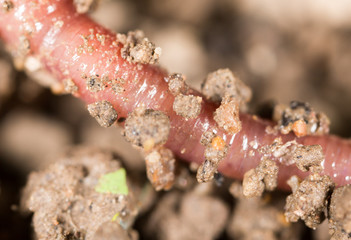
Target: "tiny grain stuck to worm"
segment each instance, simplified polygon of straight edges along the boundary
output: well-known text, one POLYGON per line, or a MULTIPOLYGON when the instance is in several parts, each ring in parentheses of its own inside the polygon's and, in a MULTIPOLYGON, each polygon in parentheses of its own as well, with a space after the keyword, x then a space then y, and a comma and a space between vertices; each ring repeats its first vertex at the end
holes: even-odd
MULTIPOLYGON (((164 146, 172 151, 175 156, 189 162, 203 163, 206 146, 199 142, 204 132, 211 131, 224 140, 227 147, 225 157, 219 162, 218 170, 226 176, 242 179, 245 172, 258 166, 262 153, 258 150, 273 143, 274 139, 280 137, 283 143, 295 140, 299 145, 321 145, 325 156, 323 174, 329 175, 335 182, 339 186, 351 183, 351 147, 349 141, 332 135, 304 136, 306 126, 299 122, 291 124, 301 137, 297 138, 295 134, 266 133, 266 127, 272 128, 275 123, 242 113, 236 116, 241 122, 241 126, 228 126, 225 119, 222 128, 217 124, 220 119, 214 119, 213 114, 218 106, 199 93, 182 85, 182 75, 171 75, 156 65, 161 51, 139 32, 130 33, 126 35, 116 34, 95 23, 85 15, 77 13, 71 0, 26 1, 22 0, 12 0, 2 4, 0 34, 14 58, 17 67, 22 68, 28 56, 35 57, 62 85, 62 91, 70 92, 86 102, 95 116, 103 125, 108 126, 116 119, 125 119, 134 109, 142 104, 148 109, 161 112, 169 118, 170 127, 168 139, 164 146), (198 105, 194 114, 188 115, 184 112, 176 113, 173 109, 174 98, 180 94, 191 96, 198 105), (171 80, 173 84, 170 91, 169 84, 171 80), (230 131, 224 131, 225 125, 230 131)), ((278 183, 279 188, 287 188, 286 182, 293 174, 303 178, 307 175, 294 166, 282 164, 278 161, 279 170, 278 183)), ((233 103, 230 98, 222 99, 231 111, 237 111, 242 103, 233 103)), ((244 90, 241 94, 243 102, 252 97, 244 90)))

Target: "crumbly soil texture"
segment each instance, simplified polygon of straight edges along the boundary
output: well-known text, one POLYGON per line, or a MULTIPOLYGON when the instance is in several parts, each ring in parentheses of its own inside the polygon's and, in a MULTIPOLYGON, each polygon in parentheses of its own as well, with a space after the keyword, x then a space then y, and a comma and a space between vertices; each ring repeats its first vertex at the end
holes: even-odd
MULTIPOLYGON (((216 169, 231 147, 211 129, 203 135, 202 142, 205 152, 202 165, 188 166, 180 162, 162 145, 169 140, 170 120, 165 113, 142 106, 122 119, 108 101, 94 102, 87 106, 71 95, 77 94, 78 86, 69 76, 63 81, 62 92, 70 95, 56 95, 39 84, 51 81, 47 74, 41 75, 36 62, 27 56, 30 52, 30 44, 25 35, 20 38, 21 46, 12 56, 0 44, 0 239, 141 239, 171 240, 180 239, 202 240, 257 239, 267 240, 290 239, 351 239, 351 186, 338 188, 327 177, 319 175, 324 157, 319 145, 301 146, 293 141, 286 143, 274 142, 269 146, 260 146, 265 158, 245 175, 244 183, 225 178, 216 169), (282 160, 281 164, 294 164, 308 176, 305 180, 293 177, 288 181, 293 193, 275 191, 279 171, 272 157, 276 156, 282 160), (118 189, 105 187, 111 177, 125 180, 125 185, 118 189), (124 124, 126 130, 117 129, 118 124, 124 124)), ((288 2, 276 0, 229 1, 225 0, 141 0, 73 0, 78 13, 87 13, 98 22, 114 31, 119 32, 118 41, 122 44, 121 55, 125 60, 140 67, 144 64, 160 65, 170 71, 166 81, 175 100, 172 104, 175 114, 192 122, 202 113, 205 101, 217 102, 218 107, 213 116, 218 127, 231 134, 242 130, 238 110, 256 114, 276 121, 276 127, 268 130, 294 134, 298 137, 328 133, 351 137, 351 112, 348 107, 351 100, 350 76, 351 38, 350 4, 346 1, 331 2, 322 1, 316 5, 313 0, 288 2), (191 87, 203 92, 202 98, 189 91, 191 87)), ((128 86, 124 78, 110 79, 91 73, 81 76, 86 84, 86 91, 97 94, 108 87, 116 94, 122 94, 128 86)), ((2 1, 0 11, 9 12, 17 7, 11 1, 2 1)), ((89 45, 83 44, 79 50, 89 52, 89 45)), ((96 36, 103 45, 104 36, 96 36)))

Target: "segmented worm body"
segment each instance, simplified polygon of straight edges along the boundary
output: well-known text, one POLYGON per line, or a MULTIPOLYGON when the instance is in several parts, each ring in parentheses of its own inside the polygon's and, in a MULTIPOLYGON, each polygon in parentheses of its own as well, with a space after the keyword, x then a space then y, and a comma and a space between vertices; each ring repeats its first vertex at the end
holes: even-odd
MULTIPOLYGON (((195 119, 186 120, 182 117, 176 115, 172 108, 174 97, 168 90, 168 86, 164 79, 168 75, 166 71, 154 65, 130 63, 121 57, 122 44, 118 42, 115 34, 94 22, 88 16, 77 14, 71 0, 37 0, 33 1, 13 0, 13 8, 7 11, 0 11, 0 31, 1 37, 15 56, 20 57, 24 54, 33 56, 39 59, 48 71, 52 73, 60 82, 69 79, 77 86, 78 90, 74 95, 82 99, 87 103, 106 100, 112 104, 117 112, 119 119, 124 118, 137 106, 142 103, 148 108, 164 111, 170 118, 171 128, 169 138, 166 144, 178 157, 190 162, 202 163, 204 159, 204 147, 200 143, 200 139, 203 132, 209 130, 216 131, 230 146, 228 154, 219 167, 219 171, 227 176, 240 179, 246 171, 257 166, 262 155, 256 150, 263 146, 271 144, 276 137, 281 136, 284 141, 294 140, 295 136, 291 134, 287 135, 266 134, 265 128, 274 123, 246 114, 241 114, 242 130, 235 135, 229 135, 219 129, 213 119, 213 113, 217 105, 203 100, 201 114, 195 119), (87 78, 102 79, 107 79, 98 90, 93 91, 87 87, 87 78), (118 79, 123 79, 121 86, 124 89, 117 94, 110 83, 118 79)), ((317 137, 311 136, 295 139, 300 143, 309 145, 320 144, 323 148, 326 158, 324 162, 324 173, 332 177, 338 186, 351 183, 351 146, 349 141, 332 135, 317 137)), ((294 174, 302 177, 306 175, 293 166, 285 166, 281 165, 279 173, 279 184, 280 188, 286 188, 286 180, 294 174)), ((190 90, 190 94, 202 96, 194 90, 190 90)))

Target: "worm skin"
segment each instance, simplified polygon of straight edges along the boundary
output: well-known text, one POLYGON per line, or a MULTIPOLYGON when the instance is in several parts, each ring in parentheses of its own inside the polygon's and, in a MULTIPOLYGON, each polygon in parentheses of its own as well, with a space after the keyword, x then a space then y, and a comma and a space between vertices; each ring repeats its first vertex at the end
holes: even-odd
MULTIPOLYGON (((178 157, 186 161, 199 163, 203 162, 204 147, 198 142, 203 132, 209 130, 214 130, 230 145, 227 157, 222 161, 219 167, 220 172, 229 177, 241 179, 246 171, 257 166, 261 156, 258 152, 258 148, 271 143, 278 135, 267 134, 264 129, 272 123, 250 115, 241 114, 242 130, 234 136, 226 134, 217 128, 212 116, 216 106, 206 101, 202 101, 202 109, 198 118, 187 121, 183 118, 174 114, 172 107, 174 97, 168 90, 168 86, 163 77, 168 76, 166 71, 157 66, 136 64, 130 63, 121 58, 120 51, 122 45, 117 43, 115 34, 95 23, 86 16, 77 14, 70 0, 39 0, 33 1, 13 0, 14 8, 8 11, 0 11, 0 36, 14 54, 20 49, 24 38, 30 42, 30 50, 28 54, 38 58, 49 72, 50 72, 59 80, 71 78, 78 87, 78 92, 74 95, 89 103, 104 100, 111 102, 116 110, 119 118, 124 118, 137 106, 142 103, 147 107, 163 111, 171 118, 171 129, 168 142, 166 144, 178 157), (123 86, 125 90, 122 94, 115 94, 109 85, 103 90, 94 93, 87 90, 83 73, 87 76, 94 75, 104 76, 110 79, 123 78, 126 82, 123 86), (99 34, 105 37, 103 42, 94 37, 88 40, 85 45, 83 37, 99 34)), ((323 147, 326 158, 324 162, 324 173, 333 178, 337 185, 341 186, 351 182, 351 147, 349 141, 335 136, 329 136, 297 138, 298 142, 306 145, 319 144, 323 147)), ((294 166, 285 166, 281 165, 279 173, 279 188, 287 188, 286 181, 293 173, 301 177, 307 176, 294 166)), ((283 141, 294 140, 294 136, 290 134, 281 136, 283 141)), ((196 91, 190 90, 192 94, 199 95, 196 91)))

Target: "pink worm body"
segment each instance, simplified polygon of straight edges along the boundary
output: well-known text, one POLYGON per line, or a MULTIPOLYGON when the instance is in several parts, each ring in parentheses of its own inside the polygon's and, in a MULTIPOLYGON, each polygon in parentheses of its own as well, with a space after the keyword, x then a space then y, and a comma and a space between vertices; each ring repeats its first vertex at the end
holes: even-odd
MULTIPOLYGON (((149 108, 160 110, 168 114, 171 121, 171 132, 166 146, 172 150, 178 157, 190 162, 202 163, 204 148, 199 141, 203 131, 215 129, 226 141, 230 146, 227 157, 221 162, 219 169, 225 176, 241 179, 246 171, 257 166, 261 156, 257 151, 259 147, 270 144, 278 135, 266 134, 265 128, 273 123, 245 114, 241 114, 242 130, 234 136, 229 135, 218 129, 213 119, 213 113, 216 106, 203 100, 200 116, 193 120, 188 120, 176 115, 172 109, 174 97, 168 90, 168 86, 164 79, 167 73, 158 67, 149 65, 142 65, 138 66, 122 59, 120 52, 121 44, 116 44, 116 35, 95 23, 86 16, 77 14, 70 0, 37 0, 33 1, 19 0, 13 0, 14 8, 8 12, 0 11, 0 31, 1 37, 12 50, 18 49, 21 37, 26 37, 30 43, 30 55, 38 57, 48 70, 59 80, 70 78, 75 82, 79 89, 76 95, 88 103, 104 100, 110 101, 118 113, 119 118, 126 117, 128 113, 141 103, 145 104, 149 108), (124 93, 117 94, 108 86, 104 90, 94 93, 87 90, 82 74, 106 76, 110 79, 122 78, 126 81, 124 93), (96 37, 88 40, 88 45, 92 47, 92 51, 77 51, 85 43, 82 37, 91 34, 102 34, 105 38, 104 42, 98 41, 96 37)), ((324 173, 332 177, 338 186, 351 183, 351 148, 350 141, 333 136, 326 136, 297 138, 298 142, 306 145, 319 144, 323 147, 326 158, 324 164, 324 173)), ((293 166, 281 166, 279 172, 279 188, 286 188, 286 180, 294 174, 302 177, 306 175, 293 166)), ((296 138, 291 135, 281 135, 284 142, 296 138)), ((193 94, 199 94, 191 90, 193 94)))

